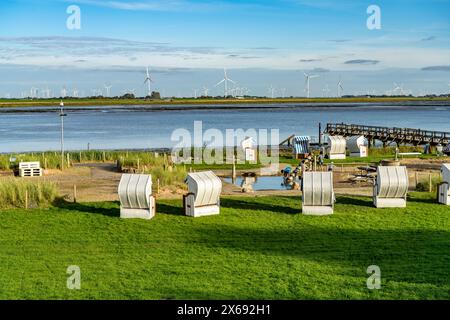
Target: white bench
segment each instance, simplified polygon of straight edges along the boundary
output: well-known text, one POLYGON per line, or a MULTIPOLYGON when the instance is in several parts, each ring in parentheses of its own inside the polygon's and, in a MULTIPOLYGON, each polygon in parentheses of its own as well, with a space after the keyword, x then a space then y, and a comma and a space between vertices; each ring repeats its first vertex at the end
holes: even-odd
POLYGON ((406 207, 407 195, 409 184, 409 179, 407 170, 405 166, 378 166, 376 180, 373 189, 373 200, 375 207, 379 208, 406 207))
POLYGON ((152 195, 152 184, 151 175, 137 174, 123 174, 118 187, 118 192, 120 203, 120 218, 133 218, 150 219, 154 217, 155 213, 155 199, 152 195))
POLYGON ((438 189, 438 202, 442 204, 449 205, 450 205, 450 164, 443 164, 441 168, 441 172, 443 180, 443 182, 439 184, 438 189))
POLYGON ((333 172, 304 172, 303 176, 302 205, 302 213, 306 215, 328 215, 333 214, 334 210, 335 196, 333 186, 333 172))
POLYGON ((203 172, 189 173, 184 182, 188 185, 188 193, 183 196, 183 204, 186 216, 197 217, 218 214, 220 213, 220 196, 222 188, 222 181, 211 171, 207 171, 203 172))
POLYGON ((42 168, 40 167, 40 163, 41 162, 38 161, 34 162, 19 162, 19 176, 22 177, 29 177, 42 176, 42 168))

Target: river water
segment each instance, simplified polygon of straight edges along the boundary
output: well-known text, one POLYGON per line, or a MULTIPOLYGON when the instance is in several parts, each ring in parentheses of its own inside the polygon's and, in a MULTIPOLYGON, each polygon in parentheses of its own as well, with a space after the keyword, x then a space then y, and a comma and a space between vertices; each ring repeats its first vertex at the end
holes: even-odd
MULTIPOLYGON (((65 145, 68 150, 85 150, 89 144, 91 149, 132 149, 172 147, 175 143, 171 139, 172 131, 183 127, 193 133, 194 121, 202 121, 203 129, 215 128, 220 130, 225 134, 225 129, 279 129, 280 141, 293 134, 318 137, 318 123, 321 122, 324 128, 327 122, 340 122, 356 124, 416 128, 450 132, 450 106, 402 106, 370 105, 327 107, 299 106, 288 105, 273 107, 267 105, 262 108, 236 109, 228 109, 224 108, 201 110, 197 107, 191 109, 187 108, 180 110, 157 110, 121 107, 95 107, 78 109, 74 108, 67 110, 65 119, 65 145)), ((0 109, 0 153, 10 152, 56 150, 60 149, 60 120, 57 109, 39 108, 25 109, 0 109)))

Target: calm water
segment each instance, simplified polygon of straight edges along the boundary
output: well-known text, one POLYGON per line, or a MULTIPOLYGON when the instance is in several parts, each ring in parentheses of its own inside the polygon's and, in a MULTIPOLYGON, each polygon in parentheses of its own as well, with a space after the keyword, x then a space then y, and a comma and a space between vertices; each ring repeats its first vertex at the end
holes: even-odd
MULTIPOLYGON (((283 180, 284 179, 280 176, 264 176, 260 177, 257 177, 256 181, 253 186, 253 190, 257 191, 260 190, 283 190, 290 189, 285 186, 281 184, 283 180)), ((235 181, 235 185, 240 186, 241 186, 243 178, 241 177, 237 177, 235 181)), ((232 179, 230 178, 226 178, 223 180, 229 183, 232 183, 232 179)))
MULTIPOLYGON (((81 110, 68 110, 65 119, 65 148, 74 150, 86 149, 89 142, 91 149, 118 149, 171 147, 176 143, 171 141, 171 133, 178 128, 184 128, 193 132, 193 121, 203 121, 203 129, 216 128, 225 133, 225 129, 279 129, 281 141, 292 134, 318 136, 318 123, 322 122, 324 128, 327 122, 342 122, 360 124, 417 128, 450 132, 450 106, 431 107, 377 106, 349 107, 333 107, 327 108, 307 107, 279 109, 249 110, 175 110, 157 111, 129 110, 125 108, 81 110)), ((57 112, 19 112, 13 113, 0 111, 0 152, 56 150, 59 148, 60 131, 60 120, 57 112)))

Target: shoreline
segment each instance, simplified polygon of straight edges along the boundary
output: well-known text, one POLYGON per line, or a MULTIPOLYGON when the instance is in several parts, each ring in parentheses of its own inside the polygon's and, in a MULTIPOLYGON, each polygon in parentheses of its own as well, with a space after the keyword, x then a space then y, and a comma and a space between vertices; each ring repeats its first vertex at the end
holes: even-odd
MULTIPOLYGON (((101 110, 154 111, 174 111, 197 110, 259 110, 282 109, 317 108, 372 107, 446 107, 450 106, 450 98, 443 99, 415 99, 411 100, 381 99, 365 99, 369 101, 360 101, 345 99, 338 101, 335 99, 330 101, 317 99, 313 101, 306 99, 263 99, 254 101, 246 100, 217 100, 173 101, 169 102, 165 101, 154 101, 136 100, 131 103, 120 100, 98 100, 94 99, 85 101, 63 100, 65 110, 90 111, 101 110)), ((60 100, 46 101, 30 101, 26 104, 22 103, 10 103, 0 102, 0 113, 44 112, 53 112, 59 109, 59 104, 60 100)))

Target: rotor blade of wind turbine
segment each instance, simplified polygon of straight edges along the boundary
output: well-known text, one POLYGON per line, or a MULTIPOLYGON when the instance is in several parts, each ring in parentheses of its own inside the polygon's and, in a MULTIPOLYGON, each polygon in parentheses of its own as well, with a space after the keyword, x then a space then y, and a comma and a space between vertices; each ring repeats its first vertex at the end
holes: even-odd
POLYGON ((226 79, 234 84, 236 84, 236 82, 231 79, 227 78, 229 79, 226 79))
POLYGON ((225 81, 225 79, 223 79, 223 80, 216 84, 215 87, 219 85, 225 81))

